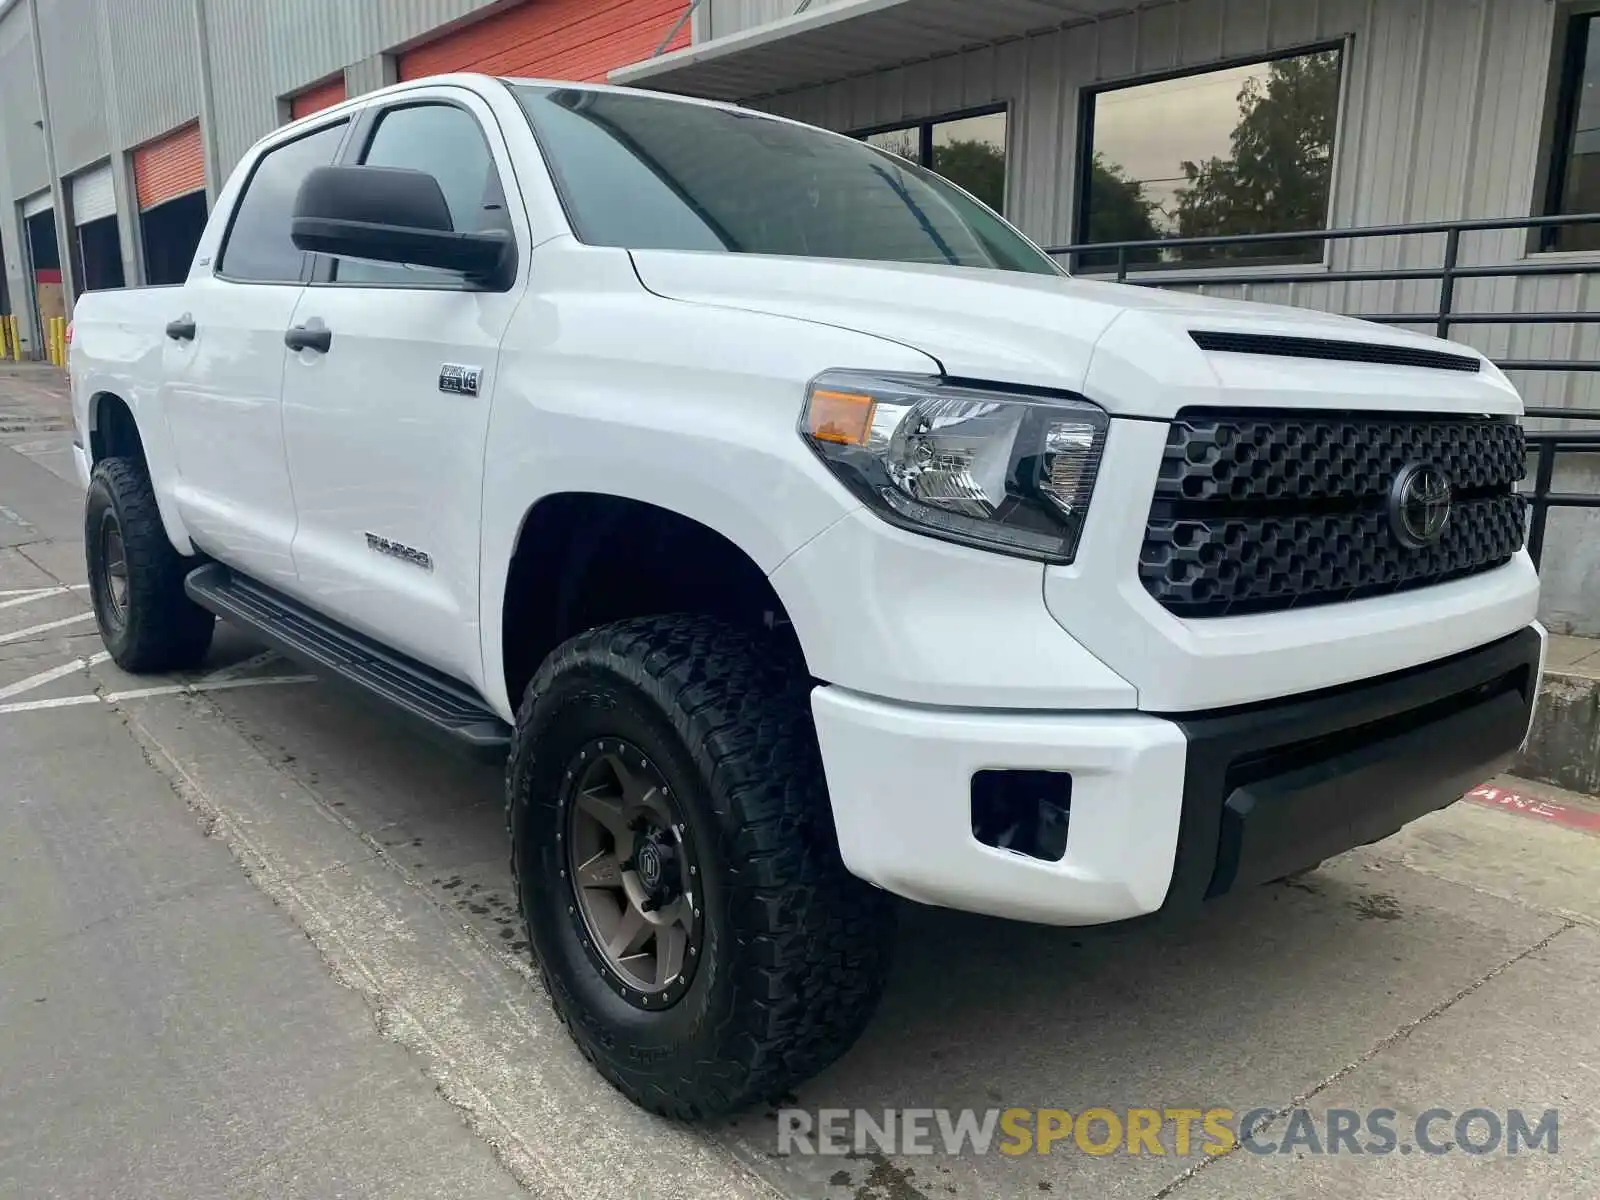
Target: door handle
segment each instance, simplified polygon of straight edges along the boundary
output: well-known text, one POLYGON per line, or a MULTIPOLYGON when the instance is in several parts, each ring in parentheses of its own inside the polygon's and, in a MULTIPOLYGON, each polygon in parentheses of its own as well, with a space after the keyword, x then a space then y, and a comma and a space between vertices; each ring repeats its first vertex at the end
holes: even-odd
POLYGON ((170 339, 177 341, 192 341, 196 335, 196 325, 192 317, 187 313, 181 317, 167 323, 165 330, 166 336, 170 339))
POLYGON ((284 344, 292 350, 299 351, 308 349, 321 353, 327 353, 331 345, 331 330, 325 328, 312 328, 302 325, 297 325, 284 332, 284 344))

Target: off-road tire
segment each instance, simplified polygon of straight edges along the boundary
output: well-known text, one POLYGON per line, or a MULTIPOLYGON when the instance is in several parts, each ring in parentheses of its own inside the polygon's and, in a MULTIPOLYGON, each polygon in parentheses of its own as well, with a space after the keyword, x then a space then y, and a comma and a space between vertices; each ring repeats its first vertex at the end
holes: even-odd
POLYGON ((868 1023, 886 982, 893 928, 891 903, 886 894, 850 875, 840 859, 809 702, 810 680, 791 658, 761 638, 697 615, 629 620, 586 632, 554 651, 533 680, 520 707, 507 772, 511 867, 531 946, 553 1005, 584 1055, 621 1092, 649 1111, 681 1120, 709 1119, 777 1098, 845 1053, 868 1023), (580 747, 605 736, 626 739, 649 755, 692 828, 703 888, 705 947, 685 992, 663 1011, 642 1011, 619 997, 617 984, 587 955, 559 840, 561 783, 580 747))
POLYGON ((184 577, 197 563, 179 553, 168 539, 144 464, 132 458, 106 458, 94 466, 86 498, 85 553, 90 595, 101 637, 114 662, 129 673, 144 674, 196 667, 205 659, 214 633, 215 617, 189 599, 183 588, 184 577), (119 606, 113 602, 106 566, 105 528, 108 517, 117 524, 126 566, 126 599, 119 606))

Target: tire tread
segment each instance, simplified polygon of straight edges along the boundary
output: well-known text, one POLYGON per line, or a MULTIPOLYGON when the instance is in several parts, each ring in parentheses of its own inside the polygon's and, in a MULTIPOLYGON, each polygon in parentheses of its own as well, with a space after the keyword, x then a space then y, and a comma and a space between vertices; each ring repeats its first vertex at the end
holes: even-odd
POLYGON ((610 1082, 638 1104, 661 1115, 689 1121, 724 1114, 780 1096, 845 1053, 869 1020, 886 981, 892 937, 892 905, 887 895, 849 874, 839 855, 809 703, 811 682, 802 665, 788 660, 763 640, 706 617, 688 615, 635 619, 591 630, 558 647, 532 681, 520 705, 507 773, 507 820, 511 831, 513 879, 522 880, 516 810, 529 799, 518 793, 517 763, 537 749, 529 744, 537 699, 563 671, 598 668, 616 673, 657 700, 699 771, 722 827, 716 832, 730 867, 730 910, 746 953, 733 965, 739 995, 713 1040, 728 1056, 690 1077, 662 1079, 635 1069, 590 1034, 560 979, 538 964, 552 1003, 584 1053, 610 1082))
MULTIPOLYGON (((185 594, 183 580, 194 562, 179 553, 168 538, 144 464, 132 458, 107 458, 95 465, 90 486, 104 485, 118 518, 130 578, 125 638, 104 637, 117 666, 136 675, 192 668, 203 662, 212 641, 215 619, 185 594)), ((98 529, 86 528, 86 553, 91 554, 98 529)))

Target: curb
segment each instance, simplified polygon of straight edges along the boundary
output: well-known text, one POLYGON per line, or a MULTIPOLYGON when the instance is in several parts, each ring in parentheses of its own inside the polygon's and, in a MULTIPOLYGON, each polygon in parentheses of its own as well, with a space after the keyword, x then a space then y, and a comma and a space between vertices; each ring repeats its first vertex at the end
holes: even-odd
POLYGON ((1527 743, 1510 773, 1587 795, 1600 795, 1600 677, 1576 671, 1546 669, 1539 698, 1527 743))

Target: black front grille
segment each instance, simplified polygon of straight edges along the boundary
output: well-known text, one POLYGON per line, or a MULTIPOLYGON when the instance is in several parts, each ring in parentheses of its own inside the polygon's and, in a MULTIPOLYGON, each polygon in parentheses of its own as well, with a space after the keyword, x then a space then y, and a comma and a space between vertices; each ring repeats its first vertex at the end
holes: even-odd
POLYGON ((1526 505, 1514 488, 1526 471, 1521 427, 1511 419, 1185 410, 1171 426, 1140 558, 1140 576, 1147 589, 1168 610, 1187 617, 1219 616, 1332 603, 1440 583, 1504 565, 1522 548, 1526 505), (1449 522, 1436 542, 1417 550, 1406 546, 1391 525, 1390 495, 1399 474, 1412 463, 1442 470, 1454 493, 1449 522))

